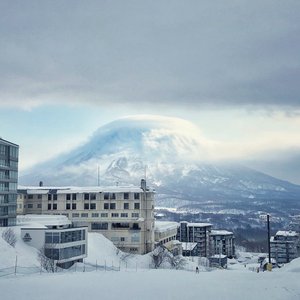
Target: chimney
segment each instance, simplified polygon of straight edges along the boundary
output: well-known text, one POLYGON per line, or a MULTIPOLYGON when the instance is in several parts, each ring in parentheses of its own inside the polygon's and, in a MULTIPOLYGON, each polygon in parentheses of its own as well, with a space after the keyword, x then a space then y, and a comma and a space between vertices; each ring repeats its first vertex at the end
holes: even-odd
POLYGON ((143 191, 146 191, 146 180, 145 179, 141 179, 141 189, 143 189, 143 191))
POLYGON ((43 187, 43 181, 40 181, 39 183, 39 187, 43 187))

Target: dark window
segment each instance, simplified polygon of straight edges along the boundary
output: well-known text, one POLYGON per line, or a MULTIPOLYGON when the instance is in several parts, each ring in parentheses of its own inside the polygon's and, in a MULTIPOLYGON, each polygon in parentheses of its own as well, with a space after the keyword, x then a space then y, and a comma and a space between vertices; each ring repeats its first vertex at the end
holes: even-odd
POLYGON ((129 199, 129 193, 124 193, 124 199, 127 200, 129 199))
POLYGON ((33 195, 28 195, 28 199, 33 199, 33 195))
POLYGON ((124 203, 124 209, 129 209, 129 203, 124 203))
POLYGON ((109 193, 104 193, 104 200, 109 200, 109 193))
POLYGON ((89 200, 89 194, 88 193, 84 193, 84 200, 89 200))
POLYGON ((135 200, 139 200, 140 198, 140 194, 138 193, 134 193, 134 198, 135 200))
POLYGON ((96 209, 96 204, 95 203, 91 203, 90 206, 91 211, 92 209, 96 209))
POLYGON ((72 200, 76 200, 77 197, 75 196, 78 194, 72 194, 72 200))
POLYGON ((129 223, 112 223, 112 228, 129 228, 129 223))
POLYGON ((72 210, 76 210, 76 203, 72 203, 72 210))
POLYGON ((140 203, 134 203, 134 209, 140 209, 140 203))
POLYGON ((95 193, 91 193, 90 196, 90 200, 96 200, 96 194, 95 193))
POLYGON ((40 194, 38 194, 38 199, 42 199, 42 195, 40 194))
POLYGON ((97 230, 107 230, 108 228, 108 223, 91 223, 91 229, 94 230, 92 229, 97 230))
POLYGON ((89 203, 84 203, 84 209, 89 209, 89 203))
POLYGON ((53 204, 53 210, 57 210, 57 204, 55 204, 57 203, 53 204))
POLYGON ((115 200, 116 198, 116 197, 115 193, 110 193, 110 199, 115 200))
POLYGON ((110 203, 110 209, 116 209, 116 203, 110 203))
POLYGON ((109 203, 104 203, 104 209, 109 209, 109 203))
POLYGON ((66 209, 69 210, 71 209, 71 204, 69 203, 66 204, 66 209))
POLYGON ((51 210, 52 206, 51 204, 48 204, 48 210, 51 210))
POLYGON ((28 204, 28 208, 33 208, 33 204, 28 204))
POLYGON ((66 200, 71 200, 71 194, 66 194, 66 200))
POLYGON ((52 200, 52 195, 50 194, 48 194, 48 200, 52 200))
POLYGON ((37 208, 42 208, 42 204, 37 204, 37 208))
POLYGON ((54 194, 53 196, 53 200, 55 200, 56 202, 57 198, 57 194, 54 194))

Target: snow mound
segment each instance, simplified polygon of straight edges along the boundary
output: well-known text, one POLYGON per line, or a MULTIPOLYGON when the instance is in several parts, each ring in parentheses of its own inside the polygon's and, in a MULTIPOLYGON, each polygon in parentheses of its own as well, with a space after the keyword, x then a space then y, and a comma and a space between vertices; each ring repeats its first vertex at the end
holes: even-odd
POLYGON ((290 272, 300 273, 300 258, 298 258, 291 261, 291 262, 287 264, 283 267, 282 268, 281 270, 283 271, 290 272))

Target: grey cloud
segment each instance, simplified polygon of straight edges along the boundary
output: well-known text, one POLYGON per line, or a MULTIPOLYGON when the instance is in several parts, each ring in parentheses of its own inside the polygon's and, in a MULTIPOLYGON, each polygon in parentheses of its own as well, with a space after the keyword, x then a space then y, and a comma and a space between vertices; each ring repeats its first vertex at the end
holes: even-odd
POLYGON ((0 104, 24 101, 51 102, 83 102, 100 103, 119 102, 136 104, 141 102, 162 103, 175 105, 212 106, 269 106, 300 109, 299 69, 300 59, 300 3, 296 1, 161 1, 157 2, 149 1, 29 1, 0 1, 0 104))

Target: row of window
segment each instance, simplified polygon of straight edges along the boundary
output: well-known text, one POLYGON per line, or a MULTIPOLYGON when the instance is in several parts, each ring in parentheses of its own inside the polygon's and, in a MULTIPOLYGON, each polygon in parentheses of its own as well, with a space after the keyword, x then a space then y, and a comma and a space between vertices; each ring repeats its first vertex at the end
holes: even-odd
MULTIPOLYGON (((97 194, 95 193, 83 193, 83 199, 86 200, 97 200, 97 194)), ((103 195, 103 199, 106 200, 116 200, 116 193, 104 193, 103 195)), ((78 198, 76 193, 68 193, 70 194, 65 194, 65 198, 67 201, 71 200, 75 201, 78 198)), ((126 192, 128 193, 123 193, 123 197, 119 200, 129 200, 130 198, 130 193, 126 192)), ((48 194, 48 200, 57 200, 57 194, 48 194)), ((140 193, 133 193, 133 199, 135 200, 139 200, 140 198, 140 193)), ((40 198, 38 197, 40 200, 42 195, 37 195, 41 197, 40 198)), ((33 195, 28 195, 28 197, 31 196, 33 195)), ((33 198, 29 198, 27 199, 31 199, 33 198)))
POLYGON ((7 182, 0 182, 0 191, 16 191, 17 189, 17 183, 7 182))
POLYGON ((18 162, 16 161, 11 160, 7 159, 0 159, 0 167, 6 167, 17 168, 18 166, 18 162))
MULTIPOLYGON (((104 210, 115 210, 116 208, 116 203, 104 203, 104 207, 103 205, 104 210)), ((84 203, 84 209, 87 210, 96 210, 96 203, 84 203)), ((77 204, 75 203, 66 203, 66 210, 76 210, 77 208, 77 204)), ((57 203, 48 203, 48 210, 57 210, 57 203)), ((133 209, 138 210, 140 209, 140 203, 134 203, 134 205, 133 209)), ((123 209, 126 210, 128 210, 130 206, 129 207, 129 203, 124 203, 123 205, 123 209)), ((33 204, 28 204, 27 207, 29 208, 33 208, 33 204)), ((41 204, 37 204, 37 208, 41 208, 41 204)), ((24 208, 26 208, 25 206, 24 204, 24 208)))
POLYGON ((48 244, 57 244, 73 242, 84 240, 85 240, 85 230, 71 230, 73 231, 55 232, 46 232, 45 235, 45 243, 48 244))
MULTIPOLYGON (((136 230, 140 230, 139 224, 135 223, 132 224, 132 226, 131 228, 129 223, 112 223, 111 226, 112 229, 125 229, 136 230)), ((94 230, 108 230, 108 223, 106 222, 93 222, 95 223, 91 223, 91 229, 94 230)), ((136 237, 139 234, 135 234, 136 237)))
POLYGON ((0 147, 0 155, 5 156, 10 156, 14 158, 18 158, 18 148, 13 146, 10 146, 1 144, 0 147))
MULTIPOLYGON (((112 218, 128 218, 129 216, 129 214, 127 213, 111 213, 110 216, 112 218)), ((108 218, 109 216, 109 214, 107 213, 92 213, 90 216, 93 218, 100 218, 98 217, 104 218, 108 218)), ((77 218, 81 217, 82 218, 88 218, 89 216, 89 214, 87 213, 72 213, 72 218, 77 218)), ((139 218, 139 213, 131 213, 131 218, 139 218)), ((63 214, 66 215, 68 216, 68 214, 63 214)))
POLYGON ((46 256, 52 259, 57 260, 68 259, 74 257, 80 256, 86 254, 86 252, 85 245, 83 244, 81 245, 80 245, 64 248, 60 249, 46 248, 45 251, 45 256, 46 256))

